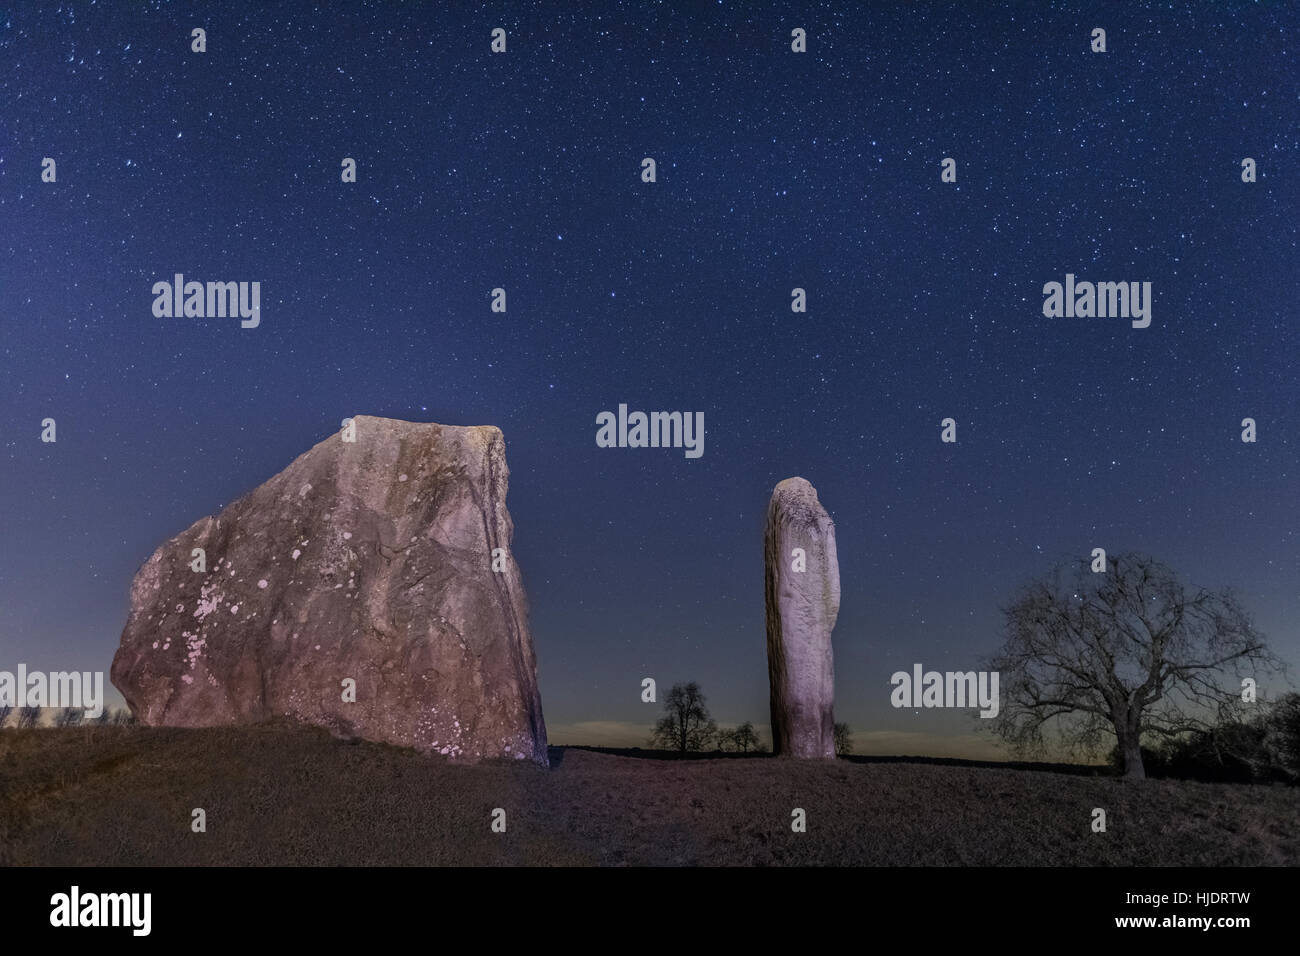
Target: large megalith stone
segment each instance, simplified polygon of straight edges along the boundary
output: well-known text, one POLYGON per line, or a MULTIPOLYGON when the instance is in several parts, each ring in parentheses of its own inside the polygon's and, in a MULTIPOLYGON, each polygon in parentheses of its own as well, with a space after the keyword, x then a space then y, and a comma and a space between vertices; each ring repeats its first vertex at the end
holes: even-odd
POLYGON ((771 719, 774 753, 806 758, 831 758, 835 757, 833 705, 834 687, 831 635, 839 610, 840 588, 834 524, 819 501, 815 488, 803 478, 795 477, 777 483, 769 503, 765 539, 765 588, 771 719))
POLYGON ((495 426, 458 427, 357 416, 354 442, 337 433, 306 452, 276 476, 159 547, 134 577, 129 617, 110 671, 112 680, 143 724, 193 727, 258 722, 279 716, 328 727, 336 733, 399 744, 467 760, 506 756, 547 763, 547 746, 524 590, 511 548, 513 525, 505 504, 508 477, 503 436, 495 426))

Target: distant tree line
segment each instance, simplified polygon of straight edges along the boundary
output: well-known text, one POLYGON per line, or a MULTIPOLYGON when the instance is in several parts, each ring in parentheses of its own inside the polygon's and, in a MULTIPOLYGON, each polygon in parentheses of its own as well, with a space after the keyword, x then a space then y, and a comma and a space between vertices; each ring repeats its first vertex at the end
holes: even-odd
POLYGON ((748 721, 731 730, 725 730, 719 731, 717 749, 726 752, 767 752, 767 747, 759 736, 752 722, 748 721))
POLYGON ((713 751, 761 753, 767 750, 753 723, 749 720, 734 728, 719 728, 709 712, 706 699, 698 683, 692 682, 674 684, 664 699, 665 712, 653 729, 650 741, 651 746, 683 753, 696 753, 713 751))
MULTIPOLYGON (((685 753, 697 753, 714 751, 744 753, 766 753, 768 749, 751 720, 732 728, 719 728, 709 712, 706 699, 698 682, 673 684, 664 701, 665 715, 655 724, 650 741, 650 746, 685 753)), ((851 729, 847 723, 837 723, 834 727, 836 754, 852 752, 851 729)))

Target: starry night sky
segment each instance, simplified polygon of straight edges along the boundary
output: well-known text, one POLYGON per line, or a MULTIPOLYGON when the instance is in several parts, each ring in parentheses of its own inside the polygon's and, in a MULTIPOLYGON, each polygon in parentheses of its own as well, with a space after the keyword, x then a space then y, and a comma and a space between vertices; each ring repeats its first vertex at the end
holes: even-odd
POLYGON ((1234 585, 1279 654, 1300 663, 1300 396, 1296 370, 1300 292, 1300 7, 1282 3, 1185 5, 628 3, 258 5, 0 2, 0 438, 0 668, 107 670, 126 617, 130 578, 158 544, 271 476, 353 414, 502 427, 512 474, 510 496, 552 743, 643 744, 661 708, 639 702, 640 679, 699 680, 720 723, 768 723, 761 529, 772 486, 793 474, 810 479, 836 523, 844 600, 835 634, 836 716, 855 727, 859 752, 997 754, 967 713, 891 709, 889 674, 912 665, 969 670, 1002 642, 1001 608, 1027 580, 1093 549, 1150 551, 1197 585, 1234 585), (179 272, 199 281, 261 281, 261 327, 245 331, 236 319, 154 318, 152 284, 179 272), (623 402, 633 409, 705 412, 706 451, 597 449, 595 415, 623 402), (1080 280, 1153 282, 1151 328, 1117 318, 1045 319, 1042 286, 1071 272, 1080 280), (940 419, 957 419, 958 444, 940 444, 940 419), (792 28, 808 30, 808 54, 789 52, 792 28), (490 54, 490 30, 507 29, 508 53, 490 54), (808 290, 808 314, 790 312, 793 287, 808 290), (42 418, 57 419, 58 443, 40 443, 42 418), (944 156, 958 160, 957 184, 939 181, 944 156), (358 182, 340 182, 342 157, 358 160, 358 182), (1089 52, 1095 26, 1106 28, 1109 53, 1089 52), (57 159, 58 183, 39 181, 44 156, 57 159), (490 312, 489 293, 505 287, 509 312, 490 312), (1257 159, 1258 183, 1241 183, 1240 161, 1257 159), (194 26, 207 29, 207 53, 189 51, 194 26), (1258 444, 1240 442, 1246 416, 1259 422, 1258 444), (658 183, 640 181, 642 158, 657 160, 658 183))

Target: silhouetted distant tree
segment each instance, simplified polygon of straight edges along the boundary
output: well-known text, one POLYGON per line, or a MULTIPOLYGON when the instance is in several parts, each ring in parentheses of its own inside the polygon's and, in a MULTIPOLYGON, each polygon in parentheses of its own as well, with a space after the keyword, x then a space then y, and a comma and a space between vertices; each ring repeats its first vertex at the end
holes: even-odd
POLYGON ((752 722, 747 721, 730 732, 729 736, 733 747, 738 752, 746 752, 757 751, 761 744, 760 738, 752 722))
POLYGON ((56 718, 56 727, 63 728, 79 725, 82 721, 84 717, 84 709, 73 707, 65 707, 60 712, 56 718))
POLYGON ((12 705, 0 705, 0 728, 4 727, 14 709, 12 705))
POLYGON ((836 755, 840 756, 852 753, 853 749, 853 745, 851 737, 852 731, 849 724, 836 722, 833 727, 833 736, 836 755))
POLYGON ((1126 554, 1111 559, 1105 572, 1093 572, 1085 559, 1066 577, 1060 567, 1045 579, 1030 584, 1005 612, 1007 640, 988 666, 1000 673, 1001 710, 993 720, 995 732, 1017 750, 1039 749, 1052 733, 1069 747, 1095 753, 1109 735, 1115 736, 1125 777, 1145 777, 1140 745, 1145 736, 1163 739, 1209 728, 1221 713, 1240 703, 1243 676, 1257 678, 1281 667, 1231 590, 1213 591, 1185 586, 1167 566, 1143 554, 1126 554))
POLYGON ((655 726, 651 740, 652 745, 685 753, 703 751, 713 743, 717 734, 716 724, 708 712, 704 695, 696 681, 685 684, 675 684, 665 698, 664 705, 666 713, 655 726))
POLYGON ((129 708, 119 708, 114 712, 113 723, 117 726, 132 726, 138 723, 134 714, 129 708))
POLYGON ((17 726, 21 729, 28 729, 37 726, 41 715, 41 708, 37 706, 24 706, 19 711, 18 721, 17 726))
POLYGON ((719 730, 717 734, 717 749, 727 752, 764 752, 766 748, 752 722, 747 722, 735 728, 719 730))
POLYGON ((111 710, 107 707, 103 707, 99 716, 94 721, 97 725, 102 726, 110 725, 113 721, 113 715, 111 710))

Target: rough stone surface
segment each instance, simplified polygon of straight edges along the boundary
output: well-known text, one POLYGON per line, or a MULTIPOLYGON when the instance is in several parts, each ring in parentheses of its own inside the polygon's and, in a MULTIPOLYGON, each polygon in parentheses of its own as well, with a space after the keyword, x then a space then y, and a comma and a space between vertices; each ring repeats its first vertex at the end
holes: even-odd
POLYGON ((775 753, 804 758, 831 758, 835 757, 833 705, 834 685, 831 634, 839 611, 840 587, 834 524, 819 501, 815 488, 803 478, 793 477, 776 485, 769 504, 765 540, 765 585, 771 721, 775 753), (796 571, 793 550, 802 548, 806 556, 806 571, 796 571))
POLYGON ((547 763, 547 745, 524 589, 511 549, 513 526, 505 505, 508 475, 502 432, 491 426, 458 427, 357 416, 355 443, 333 435, 214 517, 202 519, 160 547, 136 574, 131 591, 131 609, 110 676, 143 724, 193 727, 257 722, 281 716, 325 726, 341 734, 394 743, 466 760, 504 756, 547 763), (195 547, 206 552, 206 573, 190 569, 195 547), (343 701, 345 678, 356 680, 355 703, 343 701), (502 548, 501 572, 492 571, 495 548, 502 548))

